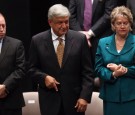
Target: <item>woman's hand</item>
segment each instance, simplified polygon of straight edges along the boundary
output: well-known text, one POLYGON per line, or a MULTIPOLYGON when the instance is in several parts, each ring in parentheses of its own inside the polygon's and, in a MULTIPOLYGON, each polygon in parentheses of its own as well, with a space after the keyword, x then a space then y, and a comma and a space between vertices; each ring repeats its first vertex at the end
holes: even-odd
POLYGON ((114 63, 109 63, 108 65, 107 63, 107 68, 108 68, 113 71, 117 70, 118 69, 118 65, 114 63))
POLYGON ((126 72, 127 74, 128 69, 120 64, 121 65, 118 65, 117 69, 113 72, 113 76, 118 77, 124 75, 126 72))

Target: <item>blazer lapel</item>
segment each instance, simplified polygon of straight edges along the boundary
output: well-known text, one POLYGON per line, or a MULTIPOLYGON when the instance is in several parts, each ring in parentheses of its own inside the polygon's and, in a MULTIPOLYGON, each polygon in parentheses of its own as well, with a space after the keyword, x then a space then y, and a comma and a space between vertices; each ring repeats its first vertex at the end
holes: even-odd
POLYGON ((93 0, 92 11, 92 16, 94 13, 99 0, 93 0))
POLYGON ((66 62, 67 59, 72 48, 72 47, 74 40, 72 39, 72 35, 70 33, 69 31, 65 37, 65 46, 63 59, 62 68, 66 62))
POLYGON ((105 48, 107 51, 108 49, 108 52, 114 55, 119 55, 116 49, 115 41, 115 37, 114 33, 111 37, 110 35, 110 39, 106 41, 105 48))
MULTIPOLYGON (((80 15, 80 17, 84 17, 84 1, 82 0, 78 0, 80 1, 76 0, 76 2, 79 2, 77 3, 81 5, 78 5, 81 12, 80 11, 78 15, 80 15)), ((81 22, 82 26, 83 24, 84 19, 82 18, 80 18, 81 22)))
POLYGON ((84 1, 81 0, 80 3, 81 8, 80 6, 81 10, 81 13, 79 14, 83 14, 84 17, 84 3, 85 5, 84 1))
POLYGON ((107 40, 106 43, 106 47, 105 45, 106 49, 107 50, 109 50, 107 51, 114 55, 120 55, 125 53, 132 49, 135 44, 135 42, 133 38, 133 35, 131 34, 129 34, 126 41, 124 46, 120 53, 118 53, 116 48, 114 35, 111 36, 111 39, 107 40))
POLYGON ((2 61, 3 61, 4 57, 6 54, 7 50, 9 46, 9 42, 7 38, 5 37, 3 40, 1 52, 0 57, 0 65, 2 61))
POLYGON ((133 40, 133 35, 131 34, 130 33, 127 37, 127 39, 123 48, 120 53, 121 54, 127 53, 129 51, 134 47, 135 43, 134 38, 133 40))
POLYGON ((49 34, 47 36, 49 37, 45 38, 45 48, 47 52, 48 52, 51 57, 53 57, 53 60, 50 61, 53 61, 54 65, 60 66, 59 65, 59 63, 58 62, 56 53, 54 47, 51 35, 51 33, 47 33, 49 34))

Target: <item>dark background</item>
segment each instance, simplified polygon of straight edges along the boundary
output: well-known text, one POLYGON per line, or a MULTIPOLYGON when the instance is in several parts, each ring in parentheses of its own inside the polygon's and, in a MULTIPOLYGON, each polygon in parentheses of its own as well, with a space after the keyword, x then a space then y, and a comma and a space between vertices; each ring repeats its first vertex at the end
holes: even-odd
MULTIPOLYGON (((53 4, 60 3, 68 7, 68 4, 69 0, 0 0, 0 12, 5 16, 7 25, 7 35, 21 40, 24 44, 26 55, 26 61, 28 61, 28 52, 32 36, 38 33, 47 29, 49 29, 49 26, 47 20, 47 14, 49 7, 53 5, 53 4)), ((23 90, 25 91, 29 91, 37 89, 35 88, 36 86, 32 84, 30 77, 27 75, 26 74, 26 78, 24 81, 24 85, 23 90)), ((121 5, 126 3, 126 0, 117 0, 119 1, 118 5, 121 5)))

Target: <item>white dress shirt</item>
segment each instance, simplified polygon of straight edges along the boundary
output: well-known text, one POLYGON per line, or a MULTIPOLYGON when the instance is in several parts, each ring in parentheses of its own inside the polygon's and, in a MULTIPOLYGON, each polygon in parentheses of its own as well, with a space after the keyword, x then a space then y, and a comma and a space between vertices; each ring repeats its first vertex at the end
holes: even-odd
MULTIPOLYGON (((59 43, 58 38, 57 40, 58 37, 53 31, 51 28, 52 38, 55 51, 56 52, 57 51, 57 47, 59 43)), ((63 39, 63 43, 65 46, 65 35, 64 35, 59 38, 63 39)))
POLYGON ((1 52, 2 47, 3 39, 0 39, 0 54, 1 52))

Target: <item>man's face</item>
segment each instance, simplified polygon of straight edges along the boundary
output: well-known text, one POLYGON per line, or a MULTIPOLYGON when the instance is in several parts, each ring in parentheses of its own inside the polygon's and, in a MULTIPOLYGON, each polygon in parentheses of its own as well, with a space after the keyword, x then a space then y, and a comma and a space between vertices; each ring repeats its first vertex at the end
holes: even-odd
POLYGON ((4 37, 6 33, 6 23, 4 18, 1 14, 0 17, 0 39, 4 37))
POLYGON ((69 28, 69 17, 67 16, 65 17, 53 17, 52 19, 48 20, 50 26, 53 30, 54 32, 57 36, 61 36, 67 33, 67 32, 69 28))

